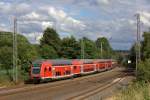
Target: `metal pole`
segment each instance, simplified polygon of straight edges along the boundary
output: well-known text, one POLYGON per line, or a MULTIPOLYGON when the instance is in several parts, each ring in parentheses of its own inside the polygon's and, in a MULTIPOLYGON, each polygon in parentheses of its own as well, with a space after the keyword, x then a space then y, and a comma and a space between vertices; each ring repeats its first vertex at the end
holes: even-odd
POLYGON ((103 46, 101 41, 101 58, 103 58, 103 46))
POLYGON ((138 53, 139 61, 141 61, 141 48, 140 37, 141 29, 140 22, 141 24, 140 19, 140 15, 139 13, 138 22, 138 51, 139 49, 138 53))
POLYGON ((81 58, 84 59, 84 40, 82 38, 81 43, 81 58))
POLYGON ((110 45, 110 41, 112 38, 111 36, 108 41, 108 48, 107 46, 108 51, 108 55, 110 56, 107 57, 111 59, 112 58, 111 51, 109 47, 110 45))
POLYGON ((137 20, 137 35, 136 48, 136 77, 137 75, 137 70, 138 64, 141 59, 141 55, 140 51, 141 53, 140 46, 141 48, 140 39, 140 14, 136 14, 137 20))
POLYGON ((18 70, 17 67, 17 19, 18 18, 14 17, 14 27, 13 40, 13 80, 16 84, 18 80, 18 76, 17 78, 18 75, 17 70, 18 70))
POLYGON ((15 59, 16 65, 16 84, 18 81, 18 67, 17 62, 18 56, 17 58, 18 54, 17 43, 17 17, 16 20, 16 27, 15 31, 16 29, 15 36, 15 45, 16 57, 16 61, 15 59))
POLYGON ((13 76, 13 80, 15 83, 15 65, 16 67, 15 62, 15 17, 13 20, 14 27, 13 28, 14 33, 13 31, 13 74, 12 72, 13 76))

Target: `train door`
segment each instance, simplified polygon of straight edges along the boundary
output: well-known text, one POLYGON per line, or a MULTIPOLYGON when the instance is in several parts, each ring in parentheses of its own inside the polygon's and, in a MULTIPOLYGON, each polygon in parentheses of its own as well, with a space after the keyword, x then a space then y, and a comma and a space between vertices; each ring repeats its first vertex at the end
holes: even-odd
POLYGON ((108 62, 105 62, 105 70, 108 70, 108 62))
POLYGON ((73 66, 72 67, 72 74, 80 74, 80 65, 75 65, 73 66))
POLYGON ((44 69, 44 77, 47 78, 51 78, 52 76, 52 67, 48 65, 46 65, 44 69))

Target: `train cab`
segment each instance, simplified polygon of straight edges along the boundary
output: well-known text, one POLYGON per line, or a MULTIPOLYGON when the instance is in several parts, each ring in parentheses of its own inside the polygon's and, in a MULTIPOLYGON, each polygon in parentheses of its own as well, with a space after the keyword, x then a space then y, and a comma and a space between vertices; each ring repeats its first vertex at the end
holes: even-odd
POLYGON ((31 74, 31 79, 36 80, 47 80, 56 79, 60 78, 69 77, 73 75, 72 68, 72 61, 70 60, 37 60, 39 61, 34 61, 31 66, 31 71, 30 76, 31 74))
POLYGON ((52 71, 51 73, 52 66, 51 68, 51 63, 48 62, 44 60, 37 60, 33 62, 31 66, 31 70, 30 75, 32 76, 30 76, 32 80, 38 80, 39 81, 47 76, 50 77, 52 76, 52 71))

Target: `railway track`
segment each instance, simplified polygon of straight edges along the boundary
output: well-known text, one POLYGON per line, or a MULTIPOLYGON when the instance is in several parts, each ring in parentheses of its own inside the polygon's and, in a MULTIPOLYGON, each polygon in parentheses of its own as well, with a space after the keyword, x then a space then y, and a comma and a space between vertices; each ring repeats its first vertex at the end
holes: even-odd
MULTIPOLYGON (((43 84, 39 84, 33 85, 31 84, 27 86, 17 87, 15 89, 15 87, 11 89, 5 89, 5 88, 0 90, 0 96, 10 95, 21 92, 27 92, 32 90, 36 90, 40 88, 44 89, 49 87, 54 88, 65 86, 69 84, 70 85, 74 85, 78 84, 82 79, 82 83, 84 81, 88 81, 98 78, 96 77, 100 77, 108 73, 106 72, 101 72, 103 73, 98 73, 91 75, 79 77, 71 79, 58 81, 53 81, 52 83, 50 82, 46 84, 42 83, 43 84)), ((111 70, 108 72, 115 72, 115 69, 111 70)))
POLYGON ((100 85, 96 87, 85 92, 78 95, 72 96, 74 97, 70 97, 66 100, 82 100, 87 99, 87 98, 96 94, 104 91, 104 90, 108 88, 113 87, 113 85, 117 84, 118 83, 124 79, 125 77, 126 76, 121 76, 123 77, 117 78, 113 81, 108 83, 104 83, 103 85, 100 85))
POLYGON ((16 89, 17 91, 8 92, 4 93, 3 91, 2 95, 0 91, 0 100, 36 100, 64 100, 68 99, 68 100, 72 99, 73 100, 84 99, 92 95, 104 90, 110 86, 117 83, 118 81, 124 77, 125 77, 125 75, 122 71, 122 69, 116 68, 112 70, 107 72, 95 74, 87 76, 76 78, 72 80, 72 79, 62 81, 54 82, 46 84, 42 84, 30 87, 26 87, 26 88, 20 90, 16 89), (118 79, 112 83, 111 82, 116 79, 118 79))

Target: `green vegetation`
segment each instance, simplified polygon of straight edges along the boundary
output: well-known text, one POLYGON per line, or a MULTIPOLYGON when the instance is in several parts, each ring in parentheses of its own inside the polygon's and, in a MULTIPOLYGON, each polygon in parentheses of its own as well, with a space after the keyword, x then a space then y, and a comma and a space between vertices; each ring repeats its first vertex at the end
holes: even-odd
POLYGON ((142 51, 142 58, 143 60, 148 59, 150 58, 150 32, 144 32, 143 38, 144 36, 144 41, 142 43, 142 49, 141 47, 142 51))
POLYGON ((110 45, 107 39, 103 37, 101 38, 99 38, 95 41, 93 41, 85 37, 82 38, 78 40, 74 39, 76 38, 72 36, 63 38, 64 39, 60 39, 59 35, 55 30, 51 28, 47 28, 44 32, 43 37, 41 39, 40 44, 41 45, 37 46, 37 50, 39 47, 39 53, 41 58, 48 59, 60 58, 69 59, 81 59, 81 45, 83 41, 84 49, 84 57, 88 59, 101 58, 100 49, 102 48, 98 45, 102 43, 103 47, 103 58, 111 58, 109 57, 113 54, 113 50, 112 50, 110 45))
POLYGON ((75 59, 80 58, 81 52, 81 47, 79 42, 72 36, 70 37, 66 37, 61 40, 61 44, 60 57, 62 58, 75 59))
POLYGON ((144 37, 144 41, 143 39, 141 49, 142 50, 141 54, 142 58, 142 60, 138 65, 138 74, 137 79, 139 80, 143 80, 147 82, 148 81, 150 81, 150 73, 149 75, 150 71, 150 32, 144 32, 143 37, 144 37))
MULTIPOLYGON (((149 84, 150 80, 150 32, 144 32, 143 36, 144 38, 144 40, 140 43, 142 44, 141 47, 141 54, 142 58, 140 62, 138 63, 137 74, 137 80, 126 89, 123 90, 120 94, 115 97, 116 100, 150 100, 150 82, 149 84)), ((131 59, 133 63, 132 65, 135 66, 136 52, 137 48, 136 50, 136 45, 132 45, 134 46, 131 49, 130 59, 131 59)))
POLYGON ((116 100, 150 100, 150 85, 147 83, 141 82, 137 82, 133 84, 127 87, 129 88, 122 90, 122 92, 118 94, 118 95, 113 98, 116 100))
MULTIPOLYGON (((72 36, 61 39, 59 35, 55 30, 51 28, 48 28, 44 30, 43 35, 43 36, 40 41, 40 44, 31 44, 27 39, 27 38, 22 35, 18 34, 17 35, 18 59, 17 57, 18 67, 17 65, 19 74, 18 72, 19 81, 21 81, 28 78, 29 74, 30 62, 36 59, 54 59, 58 58, 69 59, 81 59, 81 44, 85 45, 84 46, 84 57, 85 59, 89 59, 106 58, 115 57, 115 54, 112 49, 107 39, 103 37, 101 38, 99 38, 95 41, 93 41, 85 37, 81 38, 82 39, 77 40, 72 36), (101 53, 101 42, 103 46, 103 56, 101 53)), ((2 84, 8 82, 8 83, 12 81, 14 79, 12 79, 13 55, 13 34, 10 32, 0 32, 0 84, 2 84)))
MULTIPOLYGON (((0 75, 1 73, 0 78, 0 84, 8 83, 12 84, 9 82, 13 80, 12 78, 12 74, 13 60, 12 62, 13 54, 13 39, 12 41, 13 36, 12 36, 13 34, 9 32, 0 32, 0 75)), ((23 79, 28 76, 24 76, 24 74, 27 74, 29 70, 28 71, 29 67, 29 61, 31 61, 37 58, 38 56, 38 54, 33 45, 29 43, 27 39, 23 36, 18 34, 17 36, 17 40, 18 44, 17 43, 18 51, 18 60, 17 58, 18 63, 19 77, 23 77, 18 79, 23 79)))
POLYGON ((139 81, 144 80, 142 81, 149 82, 150 80, 150 59, 146 59, 145 61, 141 61, 138 66, 137 75, 137 80, 139 81))

